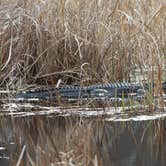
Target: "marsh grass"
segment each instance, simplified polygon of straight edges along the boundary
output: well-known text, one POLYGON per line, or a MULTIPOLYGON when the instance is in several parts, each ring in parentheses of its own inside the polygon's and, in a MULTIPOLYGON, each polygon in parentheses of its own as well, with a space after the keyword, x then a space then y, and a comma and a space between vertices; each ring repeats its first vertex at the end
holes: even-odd
MULTIPOLYGON (((87 85, 98 82, 119 81, 132 81, 136 70, 139 69, 139 80, 135 76, 134 79, 138 81, 147 80, 149 82, 155 82, 157 85, 155 92, 161 92, 161 82, 166 78, 166 46, 165 25, 166 16, 165 11, 166 7, 165 0, 114 0, 83 0, 9 0, 0 0, 0 52, 1 66, 0 75, 1 83, 7 87, 20 86, 20 84, 29 83, 49 84, 56 85, 58 80, 62 79, 62 84, 68 84, 87 85)), ((75 162, 78 165, 102 165, 101 157, 105 157, 110 161, 108 153, 101 154, 100 147, 104 148, 103 141, 113 140, 113 136, 118 136, 127 124, 124 123, 118 126, 115 126, 113 134, 109 137, 110 130, 105 131, 105 125, 95 123, 94 127, 91 121, 88 124, 81 120, 74 123, 73 120, 67 119, 68 123, 62 118, 51 120, 44 120, 40 117, 33 118, 19 120, 14 122, 14 141, 17 146, 15 150, 15 155, 11 154, 11 161, 12 165, 20 164, 21 165, 43 166, 48 165, 71 165, 75 162), (98 125, 97 133, 93 129, 98 125), (20 141, 20 137, 25 139, 20 141), (54 124, 57 127, 53 128, 54 124)), ((156 126, 156 133, 154 133, 155 147, 162 146, 164 129, 160 127, 160 122, 156 126)), ((153 107, 155 103, 151 97, 148 98, 149 106, 153 107)), ((111 160, 116 160, 117 155, 111 154, 111 160)))
POLYGON ((165 35, 165 5, 164 0, 155 1, 153 0, 144 1, 118 0, 114 1, 110 0, 104 1, 98 0, 86 1, 76 0, 50 0, 46 1, 36 0, 19 1, 13 0, 12 1, 0 0, 0 6, 1 10, 0 15, 1 16, 0 23, 0 42, 2 49, 1 54, 2 58, 1 79, 10 84, 17 83, 19 78, 24 83, 37 82, 41 84, 56 84, 59 78, 66 84, 89 84, 97 82, 102 82, 122 80, 130 81, 130 74, 137 69, 141 69, 140 75, 149 80, 154 80, 153 69, 160 66, 163 71, 165 68, 165 44, 166 40, 165 35), (147 76, 144 72, 144 68, 148 69, 147 76))

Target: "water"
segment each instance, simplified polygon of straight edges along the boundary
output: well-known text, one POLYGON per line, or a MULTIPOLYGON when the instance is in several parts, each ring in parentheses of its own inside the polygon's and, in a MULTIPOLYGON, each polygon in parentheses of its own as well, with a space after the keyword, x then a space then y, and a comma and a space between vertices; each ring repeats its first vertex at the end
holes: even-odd
POLYGON ((19 164, 26 165, 62 165, 100 165, 105 166, 109 165, 116 166, 162 166, 166 165, 166 119, 165 121, 166 111, 149 113, 146 106, 135 106, 135 111, 131 113, 129 107, 125 108, 120 107, 116 108, 95 108, 77 107, 77 106, 69 108, 62 107, 44 106, 27 103, 5 103, 1 109, 0 147, 0 165, 6 166, 19 164))

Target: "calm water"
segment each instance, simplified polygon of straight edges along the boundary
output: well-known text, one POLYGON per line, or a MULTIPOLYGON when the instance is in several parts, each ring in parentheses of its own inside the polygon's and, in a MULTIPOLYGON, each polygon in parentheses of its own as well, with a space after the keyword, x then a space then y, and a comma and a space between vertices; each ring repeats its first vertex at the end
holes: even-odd
POLYGON ((115 166, 162 166, 166 165, 166 122, 164 113, 151 114, 143 115, 135 115, 127 116, 127 113, 122 113, 120 109, 110 109, 106 110, 98 109, 94 110, 86 108, 77 108, 65 109, 50 107, 34 107, 34 105, 26 104, 16 104, 8 104, 2 108, 1 113, 0 144, 0 165, 5 166, 12 165, 16 165, 22 153, 22 165, 28 165, 30 159, 40 165, 40 161, 43 165, 47 165, 52 162, 54 165, 58 165, 58 161, 61 165, 65 165, 65 161, 71 164, 66 164, 67 165, 94 165, 95 161, 99 165, 106 166, 110 165, 115 166))

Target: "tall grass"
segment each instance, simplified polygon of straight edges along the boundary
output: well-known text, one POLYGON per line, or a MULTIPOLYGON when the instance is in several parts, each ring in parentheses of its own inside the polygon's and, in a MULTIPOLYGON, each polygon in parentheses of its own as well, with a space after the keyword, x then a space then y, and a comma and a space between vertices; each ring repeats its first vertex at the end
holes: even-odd
MULTIPOLYGON (((160 89, 161 81, 165 79, 166 63, 166 40, 165 31, 166 27, 165 0, 83 0, 0 0, 0 74, 1 84, 16 85, 20 82, 27 83, 56 84, 60 78, 64 84, 76 84, 83 85, 97 82, 118 81, 125 80, 129 82, 137 69, 141 78, 149 81, 156 79, 157 87, 156 91, 160 89)), ((29 119, 32 123, 27 122, 27 119, 17 120, 15 125, 17 126, 13 134, 17 154, 11 154, 11 161, 14 165, 19 164, 24 161, 29 165, 60 165, 74 165, 73 161, 78 165, 102 165, 101 152, 97 147, 96 144, 103 149, 108 147, 102 146, 104 134, 106 141, 110 139, 109 135, 110 131, 104 132, 104 125, 98 126, 97 135, 93 129, 99 124, 86 123, 80 120, 75 122, 71 121, 66 122, 62 119, 58 120, 56 118, 51 125, 51 120, 41 118, 29 119), (59 126, 53 129, 53 125, 59 126), (21 136, 24 140, 20 141, 21 136)), ((159 126, 157 134, 155 138, 157 142, 161 141, 162 148, 163 134, 164 129, 159 126)), ((149 103, 153 103, 153 99, 149 98, 149 103)))
POLYGON ((20 1, 12 0, 13 1, 0 0, 0 32, 0 42, 2 49, 1 55, 2 55, 1 79, 14 84, 20 77, 23 82, 30 82, 43 81, 55 84, 59 78, 65 83, 87 84, 95 82, 103 82, 121 80, 130 80, 130 75, 137 69, 141 70, 142 77, 150 80, 154 79, 154 71, 160 67, 164 72, 165 68, 166 52, 165 45, 166 41, 165 32, 165 20, 166 16, 164 12, 166 8, 163 0, 156 1, 154 0, 143 0, 139 1, 135 0, 105 0, 83 0, 33 0, 20 1), (148 69, 148 74, 143 73, 144 69, 148 69))

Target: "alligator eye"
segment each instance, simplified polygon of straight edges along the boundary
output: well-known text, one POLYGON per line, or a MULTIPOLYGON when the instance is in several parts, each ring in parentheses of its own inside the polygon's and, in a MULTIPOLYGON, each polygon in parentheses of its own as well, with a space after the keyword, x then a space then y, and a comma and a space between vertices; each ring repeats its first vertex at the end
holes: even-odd
POLYGON ((107 97, 108 95, 108 91, 104 89, 96 89, 91 91, 91 96, 94 97, 107 97))
POLYGON ((137 91, 137 95, 140 96, 141 95, 145 95, 145 90, 143 89, 138 89, 137 91))

